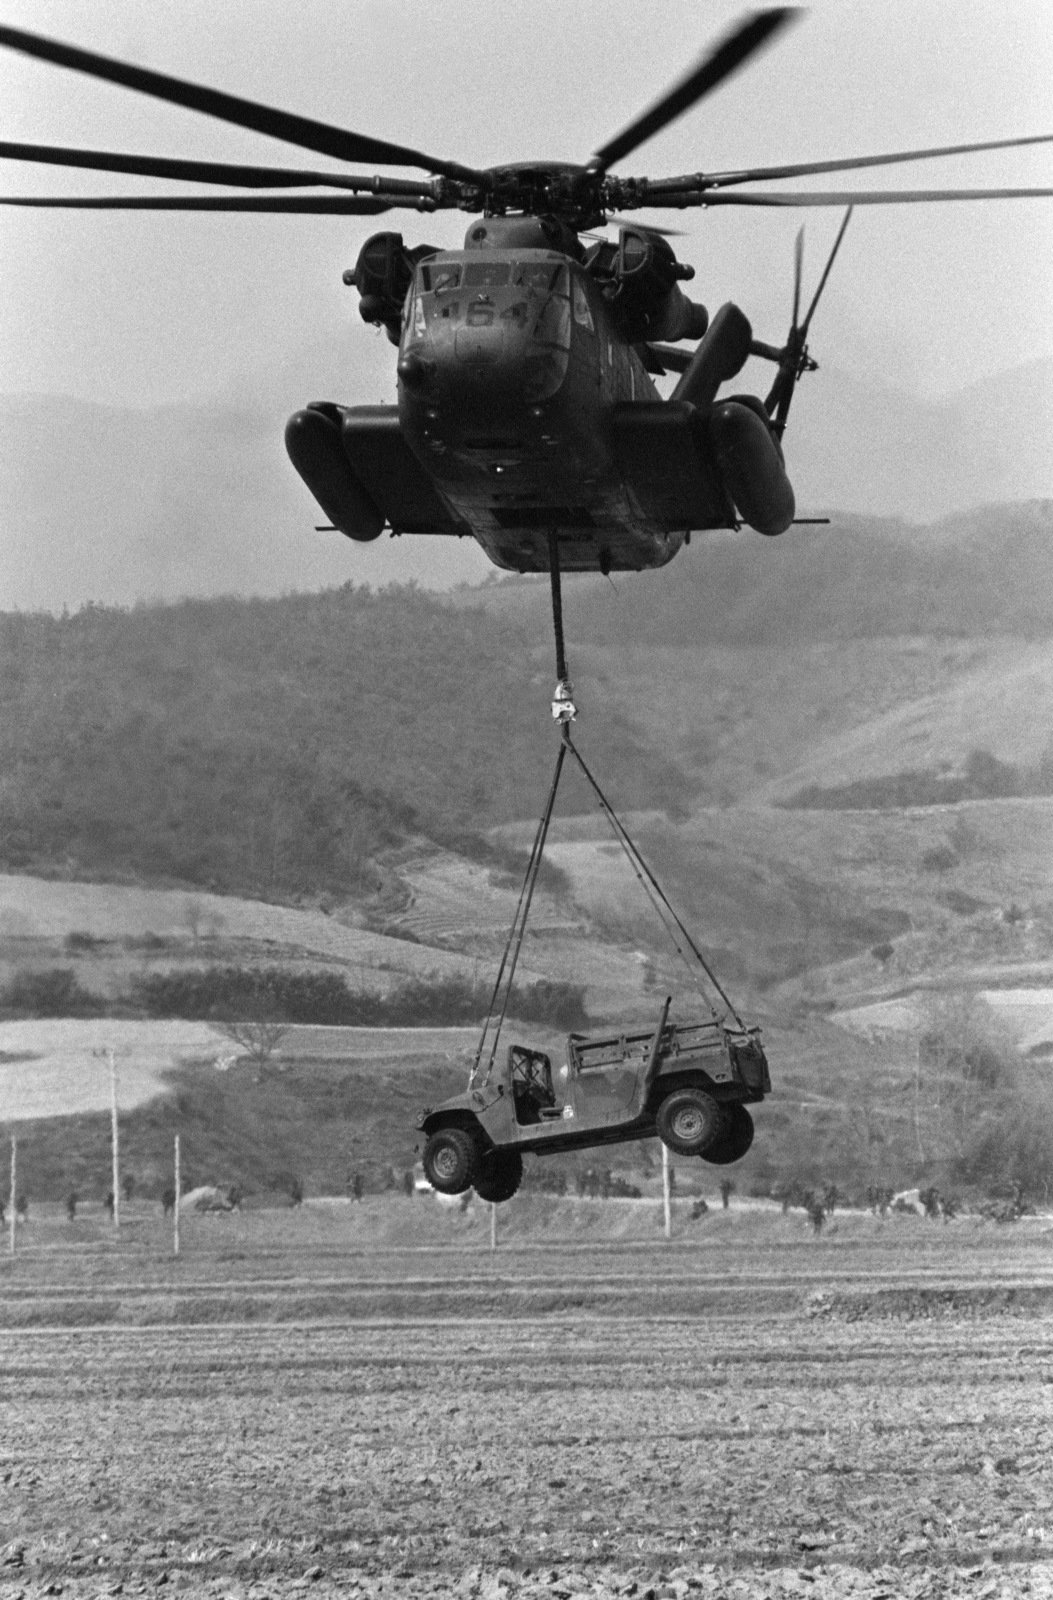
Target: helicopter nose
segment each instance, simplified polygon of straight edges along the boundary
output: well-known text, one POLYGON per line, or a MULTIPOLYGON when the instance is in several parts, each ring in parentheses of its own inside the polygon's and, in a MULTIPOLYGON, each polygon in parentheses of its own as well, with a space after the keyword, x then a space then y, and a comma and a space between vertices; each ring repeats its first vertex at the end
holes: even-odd
POLYGON ((436 370, 436 363, 416 351, 409 351, 400 358, 397 367, 398 377, 402 384, 412 391, 418 392, 427 388, 434 377, 436 370))

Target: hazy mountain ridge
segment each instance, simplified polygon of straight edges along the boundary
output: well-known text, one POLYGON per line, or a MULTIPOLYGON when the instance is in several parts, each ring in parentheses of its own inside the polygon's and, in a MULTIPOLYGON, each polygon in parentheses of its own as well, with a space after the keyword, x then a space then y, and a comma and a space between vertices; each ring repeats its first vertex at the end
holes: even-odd
MULTIPOLYGON (((313 525, 324 520, 285 458, 282 435, 287 414, 310 399, 345 394, 340 372, 364 364, 379 389, 387 352, 370 348, 361 360, 351 335, 287 368, 261 370, 241 391, 142 411, 42 395, 0 397, 0 592, 7 607, 56 609, 90 600, 109 604, 236 592, 268 595, 346 581, 379 583, 415 575, 435 586, 479 579, 488 569, 478 548, 466 541, 413 539, 357 547, 333 534, 316 534, 313 525)), ((787 456, 802 516, 837 506, 848 514, 924 520, 995 501, 1053 496, 1053 361, 1034 361, 934 404, 885 388, 879 382, 825 369, 802 390, 787 437, 787 456)))
POLYGON ((226 594, 273 595, 294 590, 312 590, 349 581, 379 583, 412 578, 415 567, 442 568, 453 582, 479 577, 484 559, 475 546, 453 540, 417 540, 415 558, 408 554, 408 540, 357 547, 337 533, 314 531, 326 519, 295 474, 281 443, 287 411, 263 412, 252 402, 206 401, 136 411, 58 397, 0 398, 0 589, 5 607, 58 610, 92 601, 108 605, 226 594))
POLYGON ((868 374, 863 378, 827 364, 802 387, 786 435, 786 450, 802 514, 813 514, 816 507, 929 521, 994 502, 1053 496, 1053 468, 1047 443, 1053 435, 1053 361, 1038 358, 937 399, 925 400, 888 386, 868 374))

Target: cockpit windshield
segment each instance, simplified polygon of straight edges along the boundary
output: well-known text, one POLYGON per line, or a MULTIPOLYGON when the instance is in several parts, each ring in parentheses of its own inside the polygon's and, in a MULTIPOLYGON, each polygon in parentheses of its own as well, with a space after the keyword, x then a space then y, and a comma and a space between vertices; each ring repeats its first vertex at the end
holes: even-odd
POLYGON ((483 260, 466 263, 464 267, 463 283, 466 288, 486 288, 503 286, 510 281, 511 264, 506 260, 483 260))
POLYGON ((482 290, 510 285, 526 289, 529 293, 569 295, 568 269, 561 263, 551 261, 511 262, 507 259, 480 259, 465 263, 453 261, 429 261, 421 265, 419 283, 424 292, 441 293, 461 288, 482 290))
POLYGON ((567 294, 566 267, 547 261, 543 262, 520 263, 516 265, 513 282, 534 292, 567 294))

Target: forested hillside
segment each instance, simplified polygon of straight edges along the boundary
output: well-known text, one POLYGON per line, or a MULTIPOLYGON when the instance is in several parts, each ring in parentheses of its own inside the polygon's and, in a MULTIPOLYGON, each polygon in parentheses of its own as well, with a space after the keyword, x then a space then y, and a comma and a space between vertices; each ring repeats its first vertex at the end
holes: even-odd
MULTIPOLYGON (((480 855, 484 829, 539 814, 554 748, 547 704, 554 676, 547 582, 511 579, 440 600, 413 587, 334 590, 273 600, 221 599, 0 617, 0 868, 189 884, 271 898, 360 891, 375 884, 377 856, 416 836, 480 855)), ((696 540, 669 571, 567 583, 566 610, 571 660, 584 710, 580 738, 619 811, 653 810, 682 819, 701 805, 755 799, 859 805, 988 795, 967 780, 979 761, 1001 778, 996 793, 1044 793, 1053 697, 1053 502, 1029 502, 926 527, 840 517, 828 528, 796 529, 777 541, 724 533, 696 540)), ((561 808, 592 812, 592 797, 570 779, 561 808)))
MULTIPOLYGON (((614 631, 621 644, 697 647, 715 645, 742 647, 911 635, 945 637, 1005 635, 1028 638, 1053 634, 1053 499, 991 506, 923 526, 903 520, 832 513, 829 526, 795 527, 778 539, 763 539, 750 532, 699 534, 671 568, 608 581, 597 578, 568 579, 565 605, 571 637, 586 643, 609 642, 614 631)), ((547 596, 514 579, 482 594, 489 608, 507 607, 543 621, 547 596)))
MULTIPOLYGON (((552 756, 547 641, 512 618, 495 618, 476 608, 454 611, 414 587, 373 592, 346 588, 273 601, 225 599, 121 610, 92 607, 64 616, 7 614, 0 621, 0 865, 8 869, 188 882, 267 897, 364 887, 376 852, 417 833, 474 852, 482 850, 481 827, 539 812, 552 756)), ((610 708, 597 731, 622 752, 623 799, 632 805, 669 805, 688 792, 676 768, 610 708)))

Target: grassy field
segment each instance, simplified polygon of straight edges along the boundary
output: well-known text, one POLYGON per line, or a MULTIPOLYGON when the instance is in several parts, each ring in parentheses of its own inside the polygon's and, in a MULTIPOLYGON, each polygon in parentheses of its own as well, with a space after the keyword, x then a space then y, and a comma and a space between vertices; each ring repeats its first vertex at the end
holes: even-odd
MULTIPOLYGON (((241 1052, 238 1045, 208 1023, 100 1018, 96 1019, 30 1019, 0 1023, 0 1103, 4 1120, 12 1124, 34 1119, 109 1112, 110 1078, 105 1052, 113 1049, 117 1070, 119 1110, 129 1111, 173 1090, 173 1075, 186 1071, 229 1070, 241 1052)), ((384 1067, 399 1061, 450 1057, 458 1060, 477 1040, 477 1028, 341 1028, 293 1026, 281 1040, 281 1058, 287 1062, 347 1063, 365 1060, 384 1067)))
POLYGON ((3 1527, 0 1594, 88 1596, 173 1590, 183 1595, 459 1596, 467 1600, 652 1596, 659 1600, 759 1600, 763 1597, 1046 1596, 1053 1594, 1053 1522, 1048 1509, 1048 1442, 1053 1372, 1051 1219, 1004 1228, 967 1219, 947 1226, 843 1214, 816 1240, 802 1217, 740 1206, 693 1222, 682 1207, 667 1243, 656 1203, 517 1201, 502 1211, 497 1250, 490 1250, 489 1210, 416 1199, 184 1219, 179 1258, 158 1218, 132 1209, 119 1237, 98 1220, 70 1227, 52 1210, 35 1215, 0 1266, 3 1527))

